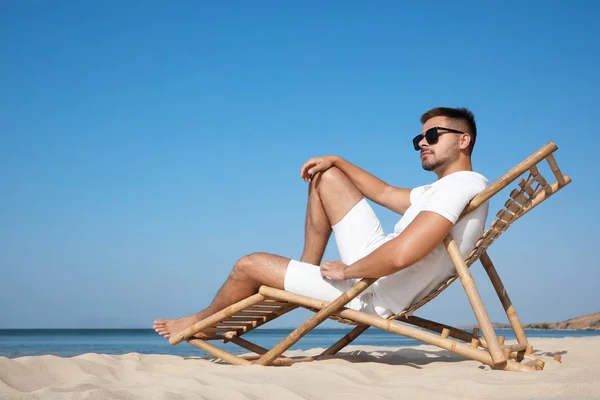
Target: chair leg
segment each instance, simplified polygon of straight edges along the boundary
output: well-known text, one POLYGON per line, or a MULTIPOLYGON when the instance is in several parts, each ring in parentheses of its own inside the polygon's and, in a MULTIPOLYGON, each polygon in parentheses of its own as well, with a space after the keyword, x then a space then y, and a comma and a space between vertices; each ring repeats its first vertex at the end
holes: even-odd
POLYGON ((507 358, 502 349, 476 286, 471 274, 459 249, 457 244, 450 234, 444 239, 444 243, 451 259, 456 268, 457 272, 477 319, 478 323, 482 330, 487 343, 489 352, 494 364, 497 365, 505 362, 507 358))
POLYGON ((480 260, 490 279, 502 304, 519 344, 523 344, 527 345, 529 344, 521 323, 518 317, 513 305, 503 284, 487 252, 485 252, 481 255, 480 260))
POLYGON ((240 337, 231 335, 232 336, 227 336, 227 341, 229 341, 245 349, 253 352, 259 355, 261 355, 267 352, 269 350, 262 347, 251 342, 240 337))
MULTIPOLYGON (((248 361, 253 361, 258 359, 264 354, 268 352, 268 349, 262 347, 244 339, 240 337, 231 335, 227 337, 227 340, 239 346, 255 353, 257 355, 243 356, 240 357, 248 361)), ((314 361, 316 359, 313 357, 306 357, 294 359, 284 356, 280 356, 278 359, 274 360, 273 365, 280 366, 288 366, 300 362, 314 361)))
MULTIPOLYGON (((256 363, 260 365, 269 365, 289 348, 309 332, 329 317, 342 309, 349 302, 365 290, 377 280, 374 278, 362 279, 350 289, 341 295, 332 302, 328 303, 324 301, 324 306, 304 323, 297 328, 292 332, 283 340, 262 356, 256 363)), ((267 295, 270 288, 263 286, 259 289, 259 293, 267 295)), ((300 297, 302 296, 292 294, 293 297, 300 297)))
POLYGON ((330 347, 321 353, 317 358, 319 357, 338 354, 337 353, 348 345, 371 326, 367 325, 358 325, 350 332, 344 336, 334 344, 330 347))
POLYGON ((228 363, 236 365, 249 365, 253 363, 241 357, 237 356, 207 342, 207 341, 200 339, 191 339, 187 341, 194 346, 202 350, 219 358, 228 363))
POLYGON ((449 336, 467 343, 471 343, 475 339, 479 340, 482 347, 487 348, 487 344, 484 339, 482 339, 468 332, 454 327, 418 317, 413 315, 408 317, 396 318, 396 320, 430 330, 442 334, 445 328, 448 330, 449 336))

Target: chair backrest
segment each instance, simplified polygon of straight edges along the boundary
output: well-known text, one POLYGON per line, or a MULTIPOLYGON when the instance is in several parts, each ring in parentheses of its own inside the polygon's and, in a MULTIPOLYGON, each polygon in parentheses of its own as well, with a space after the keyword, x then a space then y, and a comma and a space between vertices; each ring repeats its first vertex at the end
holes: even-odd
MULTIPOLYGON (((505 202, 504 207, 497 213, 496 217, 480 239, 465 261, 468 266, 472 265, 513 223, 553 194, 571 182, 570 178, 561 172, 552 153, 559 148, 552 142, 550 142, 509 171, 490 185, 483 191, 472 199, 463 212, 461 218, 468 214, 486 202, 520 177, 517 188, 511 191, 509 199, 505 202), (555 183, 550 184, 539 171, 538 164, 545 160, 549 163, 550 168, 556 179, 555 183)), ((410 314, 436 297, 459 277, 454 275, 428 295, 407 309, 394 317, 410 314)))

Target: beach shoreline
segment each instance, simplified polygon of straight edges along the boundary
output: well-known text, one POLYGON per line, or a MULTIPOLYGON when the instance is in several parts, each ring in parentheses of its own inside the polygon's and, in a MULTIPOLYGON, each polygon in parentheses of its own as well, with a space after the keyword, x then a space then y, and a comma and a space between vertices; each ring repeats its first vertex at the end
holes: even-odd
MULTIPOLYGON (((117 355, 89 353, 72 357, 61 357, 49 355, 12 358, 0 357, 0 399, 75 399, 84 398, 113 399, 178 398, 237 399, 255 398, 268 399, 328 399, 340 397, 347 399, 373 399, 396 398, 401 395, 410 398, 482 398, 491 399, 600 397, 600 368, 594 355, 600 354, 600 337, 595 337, 537 338, 530 341, 534 348, 534 355, 545 361, 546 365, 543 371, 524 373, 500 371, 429 345, 402 347, 364 346, 349 346, 339 355, 320 361, 296 364, 290 367, 230 366, 206 357, 188 357, 132 353, 117 355), (555 354, 561 356, 561 362, 554 360, 555 354)), ((322 349, 317 348, 306 351, 296 350, 285 353, 292 357, 317 355, 322 349)))

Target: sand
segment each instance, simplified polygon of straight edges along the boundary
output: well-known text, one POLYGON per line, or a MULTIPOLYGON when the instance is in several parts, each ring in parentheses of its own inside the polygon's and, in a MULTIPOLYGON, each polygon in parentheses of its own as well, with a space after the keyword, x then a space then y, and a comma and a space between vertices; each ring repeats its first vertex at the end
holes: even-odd
MULTIPOLYGON (((600 337, 552 339, 531 339, 536 352, 547 364, 543 371, 527 373, 499 371, 431 346, 422 346, 405 348, 350 346, 339 355, 323 361, 296 364, 290 367, 232 366, 202 358, 136 354, 115 355, 87 354, 70 358, 51 356, 37 356, 12 359, 0 357, 0 399, 257 399, 429 399, 520 399, 541 398, 564 399, 600 398, 600 337), (553 359, 555 353, 562 356, 561 363, 553 359)), ((316 355, 321 349, 287 352, 289 356, 316 355)))

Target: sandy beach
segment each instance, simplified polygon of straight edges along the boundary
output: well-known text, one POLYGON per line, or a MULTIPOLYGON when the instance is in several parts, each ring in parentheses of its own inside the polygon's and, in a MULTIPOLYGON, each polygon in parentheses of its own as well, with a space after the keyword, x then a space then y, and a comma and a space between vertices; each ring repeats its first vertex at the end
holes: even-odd
MULTIPOLYGON (((350 346, 341 355, 325 360, 309 363, 299 363, 289 367, 229 366, 210 359, 132 353, 123 355, 86 354, 70 358, 46 355, 11 359, 0 357, 0 399, 192 399, 367 399, 417 398, 454 399, 512 399, 551 398, 555 399, 600 398, 600 363, 596 362, 600 351, 600 337, 581 338, 543 339, 531 340, 537 354, 546 362, 544 371, 525 373, 498 371, 431 346, 406 347, 402 348, 358 346, 350 346), (562 356, 561 363, 552 359, 557 354, 562 356)), ((291 356, 314 355, 321 349, 307 351, 294 351, 286 353, 291 356)))

